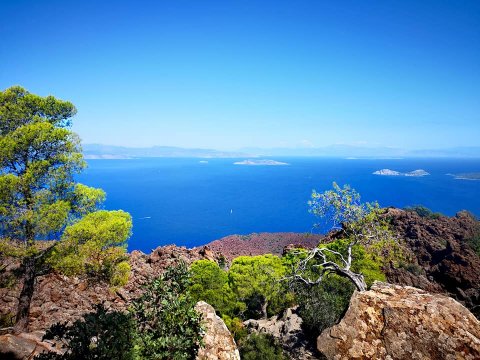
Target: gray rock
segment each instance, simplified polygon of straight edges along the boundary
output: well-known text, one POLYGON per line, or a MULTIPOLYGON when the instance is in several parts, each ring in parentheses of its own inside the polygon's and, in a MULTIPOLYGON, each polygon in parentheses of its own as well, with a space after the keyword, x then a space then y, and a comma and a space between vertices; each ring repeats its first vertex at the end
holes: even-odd
POLYGON ((204 346, 199 350, 196 360, 240 360, 240 356, 235 342, 229 330, 221 318, 217 316, 213 307, 205 302, 201 301, 196 304, 196 311, 202 314, 203 320, 206 328, 205 333, 203 338, 204 342, 204 346))
POLYGON ((306 338, 301 326, 302 324, 302 320, 296 311, 296 308, 289 308, 281 315, 262 320, 248 320, 243 323, 249 332, 264 333, 272 335, 283 347, 285 351, 289 354, 291 359, 298 360, 318 359, 315 349, 312 349, 306 338))

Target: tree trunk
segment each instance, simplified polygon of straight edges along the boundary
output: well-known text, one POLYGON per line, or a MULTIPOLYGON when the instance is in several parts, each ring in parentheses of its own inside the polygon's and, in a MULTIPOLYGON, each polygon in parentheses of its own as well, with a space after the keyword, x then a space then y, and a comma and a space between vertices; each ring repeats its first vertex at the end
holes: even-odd
POLYGON ((356 273, 349 270, 343 270, 342 268, 338 274, 342 276, 346 277, 351 280, 357 289, 357 290, 361 292, 366 290, 367 288, 363 275, 361 274, 356 273))
POLYGON ((31 256, 24 259, 23 266, 24 268, 23 285, 20 295, 17 309, 16 320, 14 327, 14 332, 17 333, 26 331, 28 328, 29 314, 30 306, 34 291, 34 287, 36 278, 36 261, 34 256, 31 256))
POLYGON ((268 317, 267 309, 268 305, 268 301, 267 300, 263 300, 265 301, 262 303, 261 309, 262 313, 262 317, 263 319, 267 319, 268 317))

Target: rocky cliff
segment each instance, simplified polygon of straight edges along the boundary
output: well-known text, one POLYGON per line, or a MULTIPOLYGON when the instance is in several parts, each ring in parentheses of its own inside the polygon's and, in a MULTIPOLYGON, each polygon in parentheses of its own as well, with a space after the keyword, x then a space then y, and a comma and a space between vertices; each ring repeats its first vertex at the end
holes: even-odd
POLYGON ((443 217, 435 218, 421 217, 414 212, 393 209, 389 209, 387 215, 390 219, 392 227, 399 237, 403 238, 407 247, 413 256, 413 262, 400 267, 392 266, 386 269, 388 282, 412 286, 432 292, 444 292, 462 303, 478 316, 480 315, 480 258, 468 244, 468 240, 477 235, 479 230, 479 223, 466 212, 461 212, 453 217, 443 217))

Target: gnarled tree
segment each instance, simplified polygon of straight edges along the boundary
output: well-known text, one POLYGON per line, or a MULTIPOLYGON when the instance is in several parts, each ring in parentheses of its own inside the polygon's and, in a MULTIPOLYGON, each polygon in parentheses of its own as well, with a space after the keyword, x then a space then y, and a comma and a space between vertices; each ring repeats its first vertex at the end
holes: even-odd
POLYGON ((28 324, 29 309, 35 286, 35 279, 55 267, 52 256, 66 250, 78 254, 82 246, 75 246, 59 248, 60 243, 77 240, 79 245, 85 244, 88 239, 74 238, 75 231, 81 224, 104 228, 103 237, 97 241, 98 249, 103 252, 110 248, 119 246, 123 248, 122 256, 117 256, 111 263, 116 266, 124 260, 125 247, 122 246, 130 234, 131 220, 129 214, 108 213, 103 216, 97 216, 95 225, 91 219, 81 220, 84 215, 94 212, 105 197, 103 190, 89 187, 75 182, 74 178, 85 166, 78 136, 69 129, 71 123, 70 119, 75 115, 76 110, 72 103, 56 99, 52 96, 42 97, 30 93, 19 86, 14 86, 0 93, 0 253, 5 256, 15 256, 21 258, 23 279, 16 315, 15 331, 25 330, 28 324), (124 226, 117 226, 120 221, 124 226))
POLYGON ((356 247, 363 247, 369 255, 384 262, 399 256, 401 252, 397 240, 390 231, 387 222, 381 215, 381 210, 378 203, 362 203, 359 194, 347 185, 342 188, 333 182, 333 189, 320 193, 313 191, 312 196, 309 202, 310 212, 326 221, 330 225, 332 230, 336 230, 336 239, 342 239, 343 246, 339 249, 334 249, 326 244, 322 244, 303 255, 303 259, 299 261, 290 279, 302 282, 308 286, 313 286, 321 283, 325 277, 332 273, 348 279, 353 283, 358 291, 363 291, 367 289, 365 278, 361 271, 354 271, 355 253, 356 247))

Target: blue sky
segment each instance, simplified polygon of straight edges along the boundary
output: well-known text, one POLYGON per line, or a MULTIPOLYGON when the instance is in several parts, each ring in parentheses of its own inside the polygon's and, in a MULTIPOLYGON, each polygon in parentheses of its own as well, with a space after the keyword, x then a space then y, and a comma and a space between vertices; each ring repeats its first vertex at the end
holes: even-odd
POLYGON ((0 89, 19 84, 40 95, 50 94, 72 101, 78 109, 73 128, 86 143, 138 146, 165 145, 214 148, 323 146, 334 144, 401 147, 409 149, 480 145, 480 1, 314 1, 181 1, 12 1, 0 0, 0 89))

